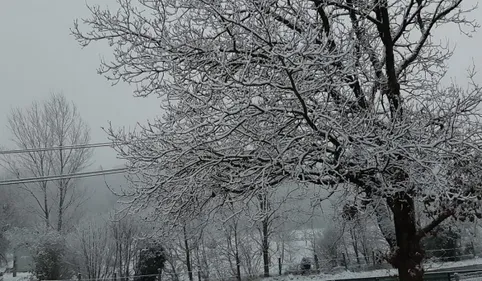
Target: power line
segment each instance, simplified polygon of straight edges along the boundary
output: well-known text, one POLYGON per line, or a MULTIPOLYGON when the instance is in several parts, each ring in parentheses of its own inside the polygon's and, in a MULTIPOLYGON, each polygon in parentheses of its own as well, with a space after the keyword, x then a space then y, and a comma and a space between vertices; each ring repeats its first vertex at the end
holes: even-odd
MULTIPOLYGON (((39 152, 50 151, 60 150, 83 149, 103 147, 112 147, 115 145, 127 145, 134 142, 128 142, 104 142, 85 144, 64 145, 62 146, 43 147, 33 148, 16 149, 8 150, 0 150, 0 155, 15 154, 35 152, 39 152)), ((135 143, 145 143, 149 140, 136 140, 135 143)))
MULTIPOLYGON (((112 146, 116 143, 110 142, 100 142, 102 143, 81 144, 77 145, 73 145, 57 146, 53 147, 33 148, 20 149, 10 150, 6 150, 0 151, 0 155, 15 154, 24 153, 37 152, 52 151, 66 149, 85 149, 90 148, 105 147, 112 146)), ((122 145, 124 143, 118 143, 122 145)))
POLYGON ((68 179, 81 178, 113 174, 119 174, 127 171, 127 168, 114 168, 110 169, 94 171, 75 173, 60 175, 44 176, 25 178, 21 178, 12 180, 8 180, 0 181, 0 186, 5 185, 10 185, 28 183, 38 182, 45 181, 51 181, 63 179, 68 179))

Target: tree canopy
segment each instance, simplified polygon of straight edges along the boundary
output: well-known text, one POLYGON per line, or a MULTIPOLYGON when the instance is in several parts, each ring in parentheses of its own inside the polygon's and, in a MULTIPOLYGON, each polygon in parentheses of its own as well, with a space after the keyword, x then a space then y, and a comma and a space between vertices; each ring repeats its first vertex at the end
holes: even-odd
POLYGON ((72 33, 83 47, 95 41, 108 41, 115 57, 110 61, 103 61, 100 72, 115 83, 122 81, 137 85, 136 96, 158 95, 164 115, 132 132, 108 128, 120 157, 127 160, 133 189, 129 195, 135 208, 155 207, 158 212, 177 218, 215 207, 234 200, 251 198, 288 180, 314 184, 327 191, 344 190, 348 201, 362 209, 371 208, 375 210, 380 228, 391 248, 390 262, 399 270, 400 280, 421 280, 423 270, 420 265, 424 255, 420 240, 448 217, 480 217, 478 200, 481 194, 479 184, 481 129, 480 117, 481 89, 475 82, 473 70, 468 73, 470 83, 463 87, 454 83, 444 86, 441 82, 445 75, 452 50, 434 40, 433 33, 446 24, 456 24, 471 31, 478 25, 464 16, 472 9, 462 6, 462 0, 389 1, 347 0, 223 0, 133 1, 121 0, 117 12, 91 7, 91 18, 82 20, 84 28, 77 22, 72 33), (428 224, 419 226, 415 211, 420 205, 428 224))

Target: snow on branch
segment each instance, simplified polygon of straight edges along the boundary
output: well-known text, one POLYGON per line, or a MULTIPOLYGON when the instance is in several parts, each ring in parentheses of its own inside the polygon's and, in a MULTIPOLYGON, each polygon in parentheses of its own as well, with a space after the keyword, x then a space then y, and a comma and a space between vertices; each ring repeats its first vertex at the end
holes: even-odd
POLYGON ((137 210, 154 206, 158 212, 176 217, 192 216, 203 210, 212 210, 228 202, 253 198, 266 187, 274 187, 288 180, 316 184, 325 189, 343 188, 358 196, 365 204, 402 198, 402 193, 425 205, 427 214, 434 217, 434 224, 451 215, 478 214, 473 203, 481 192, 475 187, 479 179, 474 173, 481 146, 481 129, 480 118, 481 88, 474 82, 465 88, 455 85, 443 88, 439 85, 452 51, 432 42, 431 33, 439 24, 452 23, 475 27, 475 23, 463 18, 462 1, 397 1, 389 4, 385 1, 216 1, 160 1, 120 1, 117 12, 91 7, 91 18, 76 22, 72 32, 82 46, 98 41, 108 41, 115 55, 111 61, 103 61, 100 72, 115 83, 123 81, 137 85, 135 94, 139 96, 157 95, 164 111, 163 115, 131 132, 110 128, 106 131, 115 143, 129 144, 115 146, 120 158, 127 160, 132 191, 128 196, 137 210), (462 169, 458 163, 466 163, 467 169, 462 169))

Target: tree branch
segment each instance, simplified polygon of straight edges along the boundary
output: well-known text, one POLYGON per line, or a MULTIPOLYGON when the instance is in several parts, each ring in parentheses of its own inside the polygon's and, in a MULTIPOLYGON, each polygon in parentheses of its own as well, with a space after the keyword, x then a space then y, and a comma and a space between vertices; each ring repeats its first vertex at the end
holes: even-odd
MULTIPOLYGON (((420 38, 418 43, 411 55, 402 62, 396 71, 396 76, 399 77, 402 72, 417 58, 420 52, 425 45, 425 43, 429 37, 432 30, 436 23, 455 9, 461 4, 462 0, 459 0, 451 6, 445 10, 437 14, 437 10, 438 10, 443 1, 440 2, 436 9, 436 11, 429 25, 424 32, 420 38)), ((420 4, 419 8, 420 10, 422 6, 420 4)))
POLYGON ((453 216, 455 214, 453 210, 445 210, 445 211, 438 215, 434 220, 424 227, 418 231, 417 235, 420 239, 426 236, 426 234, 427 234, 433 230, 444 221, 451 216, 453 216))

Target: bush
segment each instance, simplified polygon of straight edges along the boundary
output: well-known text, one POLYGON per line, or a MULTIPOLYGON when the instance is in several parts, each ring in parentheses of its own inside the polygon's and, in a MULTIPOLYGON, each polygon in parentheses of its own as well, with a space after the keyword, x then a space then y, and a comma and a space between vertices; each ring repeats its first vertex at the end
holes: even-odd
POLYGON ((39 238, 31 247, 34 263, 34 273, 38 280, 56 280, 70 278, 73 274, 66 260, 66 246, 65 240, 58 232, 50 231, 39 236, 39 238))
POLYGON ((151 276, 143 276, 136 279, 139 281, 156 281, 156 274, 158 274, 158 269, 163 269, 166 260, 166 256, 163 248, 159 242, 151 242, 145 247, 141 249, 139 256, 139 261, 137 266, 136 275, 153 275, 151 276))
POLYGON ((311 259, 307 257, 303 257, 301 261, 300 266, 301 269, 304 274, 308 273, 311 269, 312 264, 311 259))
POLYGON ((6 254, 9 246, 9 242, 7 238, 6 238, 4 234, 0 229, 0 266, 7 265, 7 263, 6 254))

